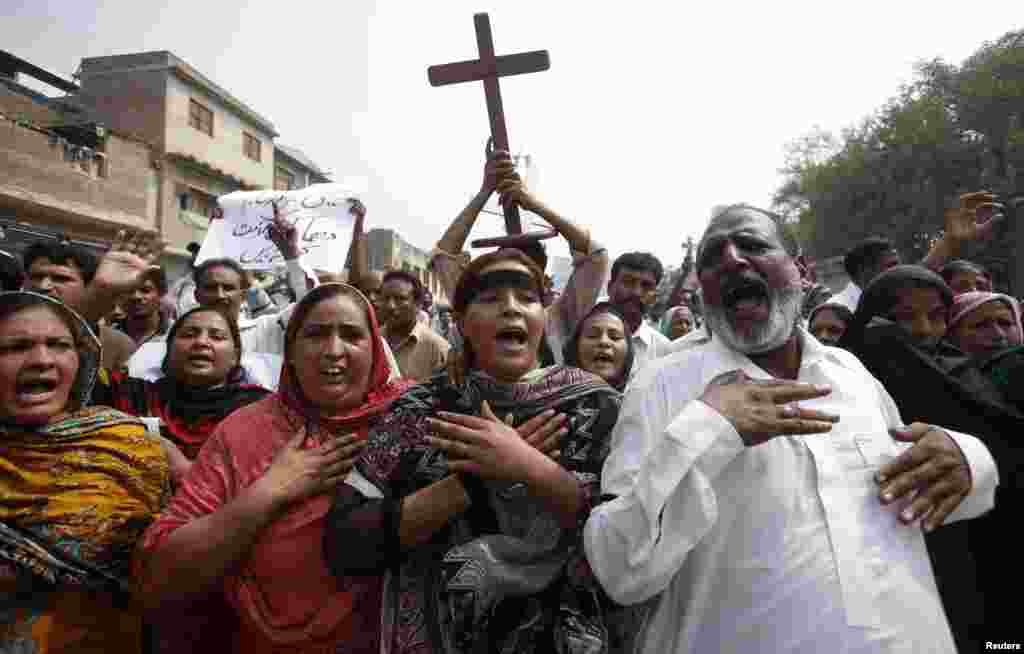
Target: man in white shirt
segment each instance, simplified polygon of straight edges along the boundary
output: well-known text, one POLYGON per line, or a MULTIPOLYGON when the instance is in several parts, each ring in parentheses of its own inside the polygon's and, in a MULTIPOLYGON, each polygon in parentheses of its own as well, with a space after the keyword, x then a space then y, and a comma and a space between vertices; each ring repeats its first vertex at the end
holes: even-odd
MULTIPOLYGON (((960 195, 957 206, 946 209, 942 237, 936 241, 920 265, 939 272, 948 260, 956 258, 965 245, 989 238, 1004 218, 1003 205, 995 202, 995 196, 988 192, 982 191, 960 195)), ((879 274, 902 262, 901 255, 889 239, 878 237, 869 237, 859 243, 845 255, 843 264, 851 280, 839 293, 831 297, 828 301, 846 306, 852 312, 856 312, 863 289, 879 274)))
MULTIPOLYGON (((237 316, 244 354, 284 354, 284 337, 293 304, 278 312, 265 314, 255 318, 247 318, 242 315, 242 303, 247 294, 258 306, 263 290, 257 285, 253 285, 249 275, 237 261, 229 258, 208 259, 194 268, 195 299, 200 306, 220 306, 230 315, 237 316)), ((275 206, 273 221, 268 231, 268 237, 282 254, 287 270, 287 280, 298 302, 305 296, 316 280, 308 275, 299 262, 301 253, 297 228, 279 215, 275 206)))
POLYGON ((165 300, 174 307, 175 315, 181 315, 197 305, 194 295, 195 285, 192 273, 196 258, 201 246, 195 242, 190 242, 185 248, 191 255, 186 273, 180 277, 173 283, 165 296, 165 300))
POLYGON ((821 653, 955 652, 955 648, 937 592, 922 532, 954 520, 976 517, 993 507, 997 474, 989 451, 976 438, 917 423, 904 428, 890 395, 849 352, 821 345, 799 325, 803 269, 796 242, 775 215, 743 205, 727 208, 713 219, 699 247, 697 264, 711 340, 666 357, 638 375, 626 395, 602 478, 602 493, 615 497, 593 510, 584 529, 584 545, 592 570, 612 599, 624 604, 640 603, 661 594, 643 640, 645 653, 821 653))
MULTIPOLYGON (((192 270, 197 305, 221 307, 228 314, 237 317, 242 344, 242 364, 248 382, 257 383, 272 390, 276 389, 284 348, 284 336, 294 303, 277 313, 268 313, 255 318, 248 318, 243 315, 242 304, 247 297, 253 305, 258 305, 265 293, 258 285, 252 284, 249 275, 234 258, 207 259, 192 270)), ((299 262, 300 252, 297 229, 276 214, 269 235, 283 256, 287 269, 288 282, 297 299, 304 298, 313 282, 307 283, 309 276, 299 262)), ((130 374, 147 379, 159 378, 163 374, 161 366, 167 343, 154 341, 139 348, 128 362, 130 374)))
POLYGON ((829 298, 829 302, 845 306, 852 312, 856 312, 863 289, 879 274, 892 267, 901 263, 901 258, 893 243, 888 238, 872 237, 861 242, 846 254, 843 261, 844 268, 851 281, 837 294, 829 298))
POLYGON ((657 287, 663 275, 663 267, 659 260, 651 254, 642 252, 632 252, 621 255, 613 262, 608 287, 608 300, 618 308, 627 322, 626 328, 630 330, 635 359, 629 377, 634 378, 638 371, 654 360, 672 352, 670 340, 646 321, 645 317, 657 299, 657 287))

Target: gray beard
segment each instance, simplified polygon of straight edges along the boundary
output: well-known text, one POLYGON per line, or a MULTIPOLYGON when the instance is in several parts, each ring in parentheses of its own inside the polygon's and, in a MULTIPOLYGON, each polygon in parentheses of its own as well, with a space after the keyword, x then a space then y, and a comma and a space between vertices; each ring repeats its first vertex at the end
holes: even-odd
POLYGON ((784 289, 772 289, 769 298, 769 316, 767 320, 754 326, 749 333, 742 333, 736 330, 730 321, 724 308, 720 306, 706 306, 705 315, 709 331, 724 342, 730 348, 747 355, 769 352, 782 347, 791 336, 800 318, 803 298, 803 290, 798 284, 784 289))

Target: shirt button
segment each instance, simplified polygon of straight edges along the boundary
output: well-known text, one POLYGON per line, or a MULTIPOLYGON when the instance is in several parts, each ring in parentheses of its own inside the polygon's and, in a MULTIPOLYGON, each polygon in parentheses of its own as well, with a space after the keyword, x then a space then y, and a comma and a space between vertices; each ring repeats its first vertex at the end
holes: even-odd
POLYGON ((867 560, 870 569, 876 578, 883 576, 889 571, 890 565, 882 555, 878 548, 873 548, 867 560))

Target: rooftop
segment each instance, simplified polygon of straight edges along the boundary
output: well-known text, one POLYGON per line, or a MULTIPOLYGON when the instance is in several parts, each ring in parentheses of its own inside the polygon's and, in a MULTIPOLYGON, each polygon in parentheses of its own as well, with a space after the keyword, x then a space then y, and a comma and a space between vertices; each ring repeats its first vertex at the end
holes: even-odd
POLYGON ((288 158, 303 166, 312 172, 328 180, 329 174, 312 161, 306 154, 297 148, 285 145, 279 142, 274 142, 275 151, 282 153, 288 158))
POLYGON ((103 139, 105 129, 97 118, 71 94, 79 87, 7 52, 0 51, 0 72, 5 73, 0 75, 0 115, 16 122, 31 125, 39 129, 52 132, 76 142, 96 148, 103 139), (19 82, 16 77, 20 74, 70 94, 55 97, 51 97, 19 82))
POLYGON ((109 75, 130 72, 166 70, 174 74, 184 81, 196 85, 212 95, 247 119, 260 127, 274 137, 279 135, 271 122, 198 71, 186 62, 169 51, 151 51, 139 53, 86 58, 82 59, 79 77, 83 79, 92 76, 109 75))
POLYGON ((0 71, 9 74, 23 73, 67 93, 75 93, 78 89, 77 85, 37 66, 10 53, 0 50, 0 71))

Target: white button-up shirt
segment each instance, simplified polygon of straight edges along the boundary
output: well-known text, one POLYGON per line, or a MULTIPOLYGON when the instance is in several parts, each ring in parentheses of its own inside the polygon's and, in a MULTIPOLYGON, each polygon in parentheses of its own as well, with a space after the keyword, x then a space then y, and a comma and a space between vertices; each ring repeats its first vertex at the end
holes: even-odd
POLYGON ((631 337, 634 350, 634 362, 630 372, 630 379, 636 378, 637 373, 656 359, 666 356, 672 352, 671 341, 648 323, 644 321, 631 337))
MULTIPOLYGON (((292 303, 279 312, 248 319, 239 317, 238 324, 244 352, 284 355, 284 338, 288 323, 296 303, 292 303)), ((288 282, 298 301, 308 294, 307 274, 298 260, 286 261, 288 282)), ((315 284, 316 277, 311 277, 315 284)))
POLYGON ((837 294, 829 298, 827 302, 835 304, 840 304, 846 307, 852 312, 856 312, 862 293, 862 289, 851 280, 844 289, 837 294))
MULTIPOLYGON (((904 502, 882 506, 873 473, 909 445, 893 441, 887 430, 902 424, 892 398, 851 353, 824 346, 801 328, 802 358, 798 381, 832 386, 831 395, 802 403, 803 407, 838 413, 841 420, 830 433, 779 437, 748 449, 727 419, 697 399, 713 377, 738 368, 757 379, 771 376, 717 339, 664 358, 635 379, 625 398, 602 476, 602 492, 617 497, 594 509, 583 532, 586 554, 597 577, 614 601, 631 605, 663 593, 646 632, 644 652, 651 653, 952 653, 956 651, 940 602, 920 526, 905 526, 897 520, 904 502)), ((993 507, 997 475, 990 453, 977 438, 949 431, 965 455, 972 474, 972 490, 946 522, 980 515, 993 507)))

